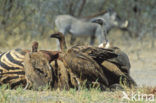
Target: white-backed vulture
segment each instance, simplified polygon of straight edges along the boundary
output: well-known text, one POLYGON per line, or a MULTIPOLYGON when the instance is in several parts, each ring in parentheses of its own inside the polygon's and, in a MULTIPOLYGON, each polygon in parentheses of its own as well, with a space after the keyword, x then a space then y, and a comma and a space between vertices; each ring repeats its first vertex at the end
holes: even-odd
POLYGON ((26 53, 24 60, 24 64, 25 76, 27 81, 27 85, 26 85, 25 89, 29 88, 38 89, 41 87, 48 85, 52 82, 53 78, 52 77, 52 69, 49 63, 49 62, 48 58, 49 59, 47 54, 39 51, 37 51, 38 47, 38 43, 37 42, 33 42, 32 48, 32 52, 30 52, 26 53))
MULTIPOLYGON (((129 60, 127 55, 118 48, 117 47, 109 48, 108 49, 96 47, 84 46, 74 46, 66 52, 65 53, 64 60, 66 65, 76 74, 80 77, 80 73, 82 77, 88 80, 90 80, 90 79, 94 81, 93 79, 98 78, 102 78, 102 74, 103 75, 105 79, 107 77, 106 81, 110 83, 106 84, 110 86, 117 83, 119 83, 117 84, 124 82, 122 81, 126 81, 128 87, 136 86, 136 85, 135 81, 131 78, 129 74, 130 64, 129 60), (120 78, 125 78, 125 80, 124 80, 120 78)), ((54 33, 56 34, 52 34, 51 37, 59 39, 60 43, 60 46, 62 51, 65 51, 66 47, 66 45, 64 36, 60 33, 54 33)), ((99 79, 99 82, 101 82, 102 79, 99 79)))
POLYGON ((64 35, 61 34, 63 33, 55 33, 57 34, 53 34, 52 33, 51 38, 57 38, 60 42, 60 47, 63 53, 64 53, 63 60, 64 64, 67 68, 71 69, 72 72, 79 78, 84 81, 85 80, 87 80, 87 83, 95 82, 97 81, 106 86, 110 85, 109 84, 107 78, 106 78, 104 73, 102 69, 96 61, 94 60, 89 56, 82 52, 80 52, 76 49, 74 49, 72 48, 67 50, 64 35))

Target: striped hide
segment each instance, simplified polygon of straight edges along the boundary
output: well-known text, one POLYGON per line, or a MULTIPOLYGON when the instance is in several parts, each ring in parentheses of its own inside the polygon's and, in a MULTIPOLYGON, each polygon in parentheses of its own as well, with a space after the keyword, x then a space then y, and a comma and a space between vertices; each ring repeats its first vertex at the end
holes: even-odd
POLYGON ((26 84, 25 75, 23 63, 25 54, 26 54, 26 51, 21 49, 16 49, 12 50, 5 52, 1 54, 0 55, 0 85, 4 84, 8 84, 11 88, 15 88, 18 85, 22 84, 24 86, 26 84))

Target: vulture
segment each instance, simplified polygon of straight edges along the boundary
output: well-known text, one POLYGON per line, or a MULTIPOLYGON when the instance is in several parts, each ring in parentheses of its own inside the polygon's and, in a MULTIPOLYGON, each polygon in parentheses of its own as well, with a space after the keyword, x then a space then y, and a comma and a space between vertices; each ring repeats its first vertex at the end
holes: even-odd
POLYGON ((103 70, 105 74, 108 79, 109 83, 110 86, 117 83, 121 83, 129 87, 134 87, 138 85, 136 83, 130 75, 130 62, 128 57, 127 54, 122 51, 117 47, 102 48, 98 47, 93 47, 87 46, 89 47, 83 46, 73 46, 75 47, 71 47, 77 49, 77 51, 82 52, 86 54, 96 61, 103 69, 103 70), (126 84, 125 82, 126 80, 126 84))
POLYGON ((104 87, 103 88, 107 87, 109 84, 109 83, 103 71, 101 66, 93 59, 85 53, 81 52, 75 48, 67 49, 64 35, 62 33, 58 32, 58 33, 53 34, 49 37, 53 38, 57 38, 60 42, 60 46, 62 53, 63 51, 62 61, 63 61, 65 66, 70 69, 73 74, 77 76, 76 77, 80 79, 80 82, 77 78, 78 85, 79 84, 84 84, 81 81, 86 81, 86 86, 89 87, 92 82, 96 82, 96 81, 101 83, 104 87))
POLYGON ((101 44, 97 47, 104 48, 106 48, 112 50, 113 50, 114 53, 117 54, 117 57, 109 59, 108 58, 106 62, 105 60, 102 64, 104 66, 105 64, 105 67, 110 68, 119 68, 121 71, 122 72, 126 75, 129 81, 128 85, 130 86, 128 87, 137 86, 137 85, 136 83, 130 75, 130 67, 131 67, 129 59, 126 53, 125 53, 120 49, 117 47, 113 47, 109 42, 105 42, 101 44))
MULTIPOLYGON (((16 88, 20 85, 22 85, 22 87, 25 87, 26 83, 25 73, 24 66, 24 61, 29 61, 30 63, 27 63, 31 65, 32 61, 31 63, 30 60, 29 59, 33 60, 29 55, 33 55, 35 54, 36 56, 32 56, 37 62, 37 56, 40 58, 41 58, 42 57, 46 59, 45 61, 49 61, 47 62, 49 63, 54 60, 56 60, 59 56, 59 52, 57 51, 53 51, 41 50, 37 51, 38 45, 38 43, 37 42, 33 42, 32 46, 32 50, 28 50, 19 48, 4 52, 1 54, 0 55, 0 85, 4 84, 8 84, 11 88, 11 89, 16 88), (39 56, 39 54, 43 55, 40 57, 39 56), (27 57, 24 56, 26 56, 27 53, 27 57), (26 58, 26 60, 24 59, 26 58)), ((28 71, 28 73, 30 73, 29 70, 28 71)), ((38 60, 38 61, 41 60, 41 59, 38 60)), ((26 64, 25 66, 27 66, 26 64)), ((28 69, 30 68, 26 68, 28 69)))
POLYGON ((40 51, 36 50, 38 49, 38 42, 33 42, 32 49, 32 51, 27 53, 26 54, 24 59, 24 63, 25 77, 27 82, 27 86, 26 84, 25 89, 29 88, 38 89, 41 87, 51 84, 53 79, 52 70, 52 66, 51 68, 50 62, 54 60, 54 58, 57 59, 58 55, 58 54, 53 53, 50 51, 46 51, 44 50, 40 51))
POLYGON ((105 48, 86 46, 74 46, 70 49, 67 50, 66 44, 65 40, 64 35, 59 32, 58 33, 52 34, 51 37, 53 38, 57 38, 60 42, 60 46, 61 50, 65 53, 63 58, 65 65, 67 65, 72 71, 75 74, 80 78, 86 79, 89 81, 96 81, 94 80, 98 78, 98 82, 99 82, 107 86, 110 86, 117 83, 121 83, 129 87, 131 87, 136 86, 136 85, 135 81, 131 78, 129 74, 130 64, 128 56, 118 48, 116 47, 109 48, 105 48), (125 82, 126 80, 126 84, 125 82))

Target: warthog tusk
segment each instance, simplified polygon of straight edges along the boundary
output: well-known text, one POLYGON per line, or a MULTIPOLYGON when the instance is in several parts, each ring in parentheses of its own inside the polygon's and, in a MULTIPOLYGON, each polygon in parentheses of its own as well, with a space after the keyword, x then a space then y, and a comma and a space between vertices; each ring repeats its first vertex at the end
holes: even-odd
POLYGON ((128 25, 128 20, 126 20, 122 27, 127 27, 128 25))

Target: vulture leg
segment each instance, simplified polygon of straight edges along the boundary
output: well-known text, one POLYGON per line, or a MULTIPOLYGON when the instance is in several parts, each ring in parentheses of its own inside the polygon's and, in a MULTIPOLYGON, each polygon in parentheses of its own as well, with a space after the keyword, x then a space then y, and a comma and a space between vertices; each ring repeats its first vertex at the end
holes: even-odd
POLYGON ((29 86, 29 84, 28 81, 24 89, 25 91, 29 86))

